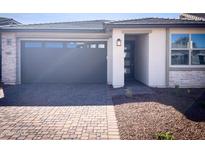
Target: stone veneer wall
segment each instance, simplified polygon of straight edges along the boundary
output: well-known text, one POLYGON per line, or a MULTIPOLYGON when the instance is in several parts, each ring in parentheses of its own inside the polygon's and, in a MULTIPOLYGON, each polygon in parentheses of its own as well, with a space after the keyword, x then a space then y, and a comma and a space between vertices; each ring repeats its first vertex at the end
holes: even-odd
POLYGON ((16 41, 16 37, 15 33, 2 33, 2 82, 6 84, 16 84, 16 63, 17 63, 16 59, 17 55, 16 41))
POLYGON ((170 71, 169 74, 169 85, 170 87, 174 87, 175 85, 179 85, 180 87, 189 88, 203 88, 201 87, 205 88, 205 71, 170 71))

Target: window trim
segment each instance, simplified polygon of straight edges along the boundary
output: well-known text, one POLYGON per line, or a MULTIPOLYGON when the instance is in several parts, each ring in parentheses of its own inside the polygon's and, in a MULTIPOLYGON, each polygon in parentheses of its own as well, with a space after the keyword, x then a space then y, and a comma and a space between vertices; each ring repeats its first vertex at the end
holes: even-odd
POLYGON ((192 42, 191 37, 192 34, 205 34, 205 33, 188 33, 180 32, 182 33, 178 32, 172 32, 174 33, 170 33, 169 38, 170 42, 169 40, 169 67, 174 68, 174 67, 177 68, 204 68, 205 66, 205 65, 194 65, 190 64, 192 63, 191 61, 192 51, 195 50, 205 50, 205 48, 192 48, 192 45, 191 47, 190 42, 192 42), (189 61, 188 65, 173 65, 171 64, 172 56, 171 54, 172 50, 188 50, 189 56, 189 61), (188 48, 172 48, 172 35, 174 35, 175 34, 188 34, 189 36, 188 48))

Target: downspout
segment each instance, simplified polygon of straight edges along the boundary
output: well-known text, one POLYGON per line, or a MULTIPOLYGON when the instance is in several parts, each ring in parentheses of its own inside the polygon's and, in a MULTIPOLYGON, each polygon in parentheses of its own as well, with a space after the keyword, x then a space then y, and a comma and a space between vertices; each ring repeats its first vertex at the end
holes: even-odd
POLYGON ((165 53, 166 57, 166 81, 165 81, 166 83, 166 87, 169 87, 169 50, 170 46, 169 48, 170 40, 170 32, 169 28, 166 28, 166 55, 165 53))

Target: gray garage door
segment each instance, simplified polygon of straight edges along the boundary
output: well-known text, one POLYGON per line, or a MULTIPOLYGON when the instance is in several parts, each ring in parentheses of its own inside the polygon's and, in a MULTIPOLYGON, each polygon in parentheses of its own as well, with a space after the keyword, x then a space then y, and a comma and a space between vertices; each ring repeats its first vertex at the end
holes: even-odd
POLYGON ((78 41, 80 42, 74 41, 21 41, 21 79, 22 83, 106 83, 106 72, 107 74, 106 63, 107 48, 106 42, 100 42, 92 41, 94 42, 86 41, 88 42, 82 41, 78 41))

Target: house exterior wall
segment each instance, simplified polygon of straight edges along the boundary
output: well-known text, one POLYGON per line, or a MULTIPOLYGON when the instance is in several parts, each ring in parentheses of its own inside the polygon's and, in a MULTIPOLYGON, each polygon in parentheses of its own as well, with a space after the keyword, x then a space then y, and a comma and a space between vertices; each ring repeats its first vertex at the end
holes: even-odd
POLYGON ((124 86, 124 56, 125 58, 124 49, 124 34, 121 30, 115 29, 113 29, 112 36, 112 86, 115 88, 119 88, 124 86), (116 43, 118 38, 119 39, 121 40, 121 46, 117 46, 116 43))
MULTIPOLYGON (((171 62, 171 49, 169 49, 169 70, 168 77, 169 87, 173 87, 177 85, 180 87, 189 88, 200 88, 205 87, 205 66, 201 65, 201 66, 192 65, 184 66, 177 66, 171 65, 170 60, 171 62)), ((171 39, 171 34, 178 33, 196 33, 205 33, 205 28, 173 28, 169 30, 170 32, 170 37, 171 39)))
POLYGON ((112 37, 108 39, 107 48, 107 81, 108 85, 112 85, 112 71, 113 73, 112 66, 113 62, 112 57, 113 59, 112 54, 112 37))
POLYGON ((149 78, 148 85, 152 87, 165 87, 166 85, 166 30, 165 28, 161 29, 163 28, 156 29, 152 29, 152 31, 149 35, 149 78))
MULTIPOLYGON (((127 34, 148 34, 148 50, 149 56, 144 58, 148 60, 148 71, 147 76, 148 80, 147 83, 148 86, 157 87, 165 87, 166 85, 166 29, 164 28, 148 28, 144 29, 140 28, 137 28, 133 29, 113 29, 113 81, 113 87, 123 87, 124 85, 124 35, 127 34), (119 37, 122 41, 122 45, 117 47, 115 42, 119 37)), ((142 69, 144 69, 144 66, 141 66, 142 69)), ((145 40, 143 41, 146 41, 146 37, 145 40)))
POLYGON ((4 32, 6 33, 2 33, 2 82, 6 84, 20 84, 21 82, 21 63, 20 44, 21 40, 62 40, 83 41, 107 41, 110 36, 108 35, 110 34, 100 33, 79 33, 81 34, 75 33, 45 33, 25 32, 19 32, 15 33, 11 32, 4 32), (11 45, 7 45, 8 40, 11 40, 11 45))
POLYGON ((183 88, 201 88, 205 86, 205 71, 194 71, 188 70, 190 71, 170 71, 169 76, 169 86, 172 87, 176 87, 174 86, 178 85, 183 88))
POLYGON ((135 39, 136 44, 135 45, 134 62, 134 73, 135 79, 147 85, 150 83, 148 83, 149 79, 149 70, 148 66, 149 62, 149 39, 148 34, 139 34, 141 35, 136 35, 136 41, 135 39))
POLYGON ((16 47, 17 46, 16 41, 16 34, 14 33, 2 33, 2 82, 3 82, 7 84, 16 84, 16 78, 17 74, 16 67, 17 58, 16 47))

